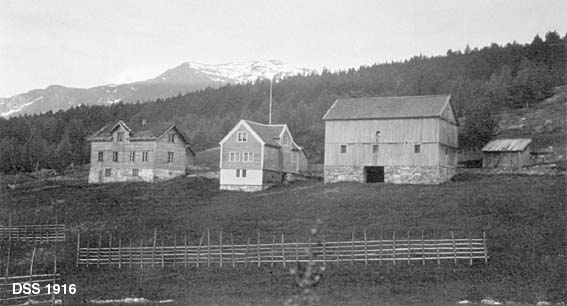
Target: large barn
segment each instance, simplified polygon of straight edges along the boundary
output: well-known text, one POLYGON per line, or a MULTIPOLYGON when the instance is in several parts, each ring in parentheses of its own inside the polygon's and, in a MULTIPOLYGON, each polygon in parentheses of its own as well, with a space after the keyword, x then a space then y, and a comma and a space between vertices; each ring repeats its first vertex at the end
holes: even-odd
POLYGON ((457 121, 451 101, 450 95, 433 95, 429 96, 379 97, 348 98, 336 100, 324 116, 325 130, 324 182, 329 183, 341 181, 407 183, 422 184, 437 184, 448 180, 456 173, 458 140, 457 121))
POLYGON ((90 170, 88 183, 100 183, 130 181, 150 181, 167 179, 185 174, 186 168, 194 163, 194 153, 189 146, 187 136, 173 124, 142 124, 138 127, 132 128, 122 121, 118 121, 114 124, 107 125, 87 139, 91 142, 91 155, 90 170))
POLYGON ((246 120, 242 120, 220 141, 220 190, 249 191, 259 191, 283 182, 286 174, 296 174, 305 169, 308 163, 303 149, 296 144, 286 124, 276 124, 268 125, 246 120))
POLYGON ((483 162, 483 168, 503 168, 518 169, 530 165, 531 151, 530 145, 532 140, 528 138, 522 139, 496 139, 489 142, 482 148, 483 162))

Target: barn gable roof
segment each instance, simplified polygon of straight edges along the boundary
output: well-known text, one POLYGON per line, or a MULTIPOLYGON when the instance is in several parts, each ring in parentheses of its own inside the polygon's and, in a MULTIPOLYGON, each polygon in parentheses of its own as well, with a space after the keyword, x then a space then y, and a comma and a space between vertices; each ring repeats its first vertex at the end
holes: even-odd
POLYGON ((414 96, 394 97, 373 97, 347 98, 337 99, 324 116, 322 120, 345 120, 368 119, 418 118, 423 117, 440 117, 443 111, 450 103, 450 95, 445 95, 414 96))
POLYGON ((491 141, 485 145, 482 149, 483 152, 508 152, 521 151, 525 150, 528 145, 533 141, 529 138, 524 138, 522 139, 496 139, 491 141))

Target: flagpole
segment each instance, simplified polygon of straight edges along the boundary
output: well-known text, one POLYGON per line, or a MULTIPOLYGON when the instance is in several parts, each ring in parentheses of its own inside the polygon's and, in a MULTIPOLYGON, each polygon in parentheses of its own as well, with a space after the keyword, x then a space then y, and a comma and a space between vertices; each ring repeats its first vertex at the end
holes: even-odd
POLYGON ((272 79, 274 78, 270 78, 270 90, 269 107, 269 123, 271 126, 272 122, 272 79))

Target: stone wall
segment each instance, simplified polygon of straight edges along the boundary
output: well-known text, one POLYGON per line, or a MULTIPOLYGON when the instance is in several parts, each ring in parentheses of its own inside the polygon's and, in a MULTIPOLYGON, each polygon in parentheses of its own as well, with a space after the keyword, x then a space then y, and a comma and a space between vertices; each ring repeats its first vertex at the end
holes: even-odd
MULTIPOLYGON (((384 180, 386 183, 407 184, 439 184, 448 180, 457 173, 455 168, 434 166, 429 167, 423 166, 384 166, 384 180)), ((364 167, 334 166, 326 166, 324 170, 324 183, 332 183, 342 181, 360 182, 364 183, 366 182, 364 170, 364 167)))
POLYGON ((264 190, 270 187, 271 186, 253 185, 229 185, 223 184, 225 185, 220 185, 220 190, 236 191, 255 192, 264 190))

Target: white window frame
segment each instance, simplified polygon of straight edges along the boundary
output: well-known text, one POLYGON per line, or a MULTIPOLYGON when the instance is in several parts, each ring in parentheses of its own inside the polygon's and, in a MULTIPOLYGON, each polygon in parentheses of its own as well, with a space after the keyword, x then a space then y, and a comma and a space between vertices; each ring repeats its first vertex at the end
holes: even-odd
POLYGON ((241 174, 242 172, 242 177, 245 178, 247 174, 247 173, 246 169, 242 169, 241 174))
POLYGON ((148 151, 144 151, 143 153, 142 151, 142 162, 148 162, 149 151, 148 153, 148 151))
POLYGON ((282 139, 282 145, 288 145, 289 143, 289 137, 286 135, 284 135, 282 139))
POLYGON ((237 132, 237 142, 247 142, 248 137, 248 133, 246 132, 240 131, 242 132, 237 132))
POLYGON ((244 152, 243 155, 243 162, 253 162, 254 158, 254 153, 252 152, 244 152))
POLYGON ((229 155, 229 162, 240 162, 240 153, 238 152, 230 152, 229 155))
POLYGON ((174 152, 168 152, 168 156, 167 163, 173 163, 174 161, 174 152))
POLYGON ((240 169, 236 169, 236 177, 240 177, 240 169))
POLYGON ((137 168, 133 168, 132 171, 132 176, 137 177, 139 176, 139 169, 137 168))

